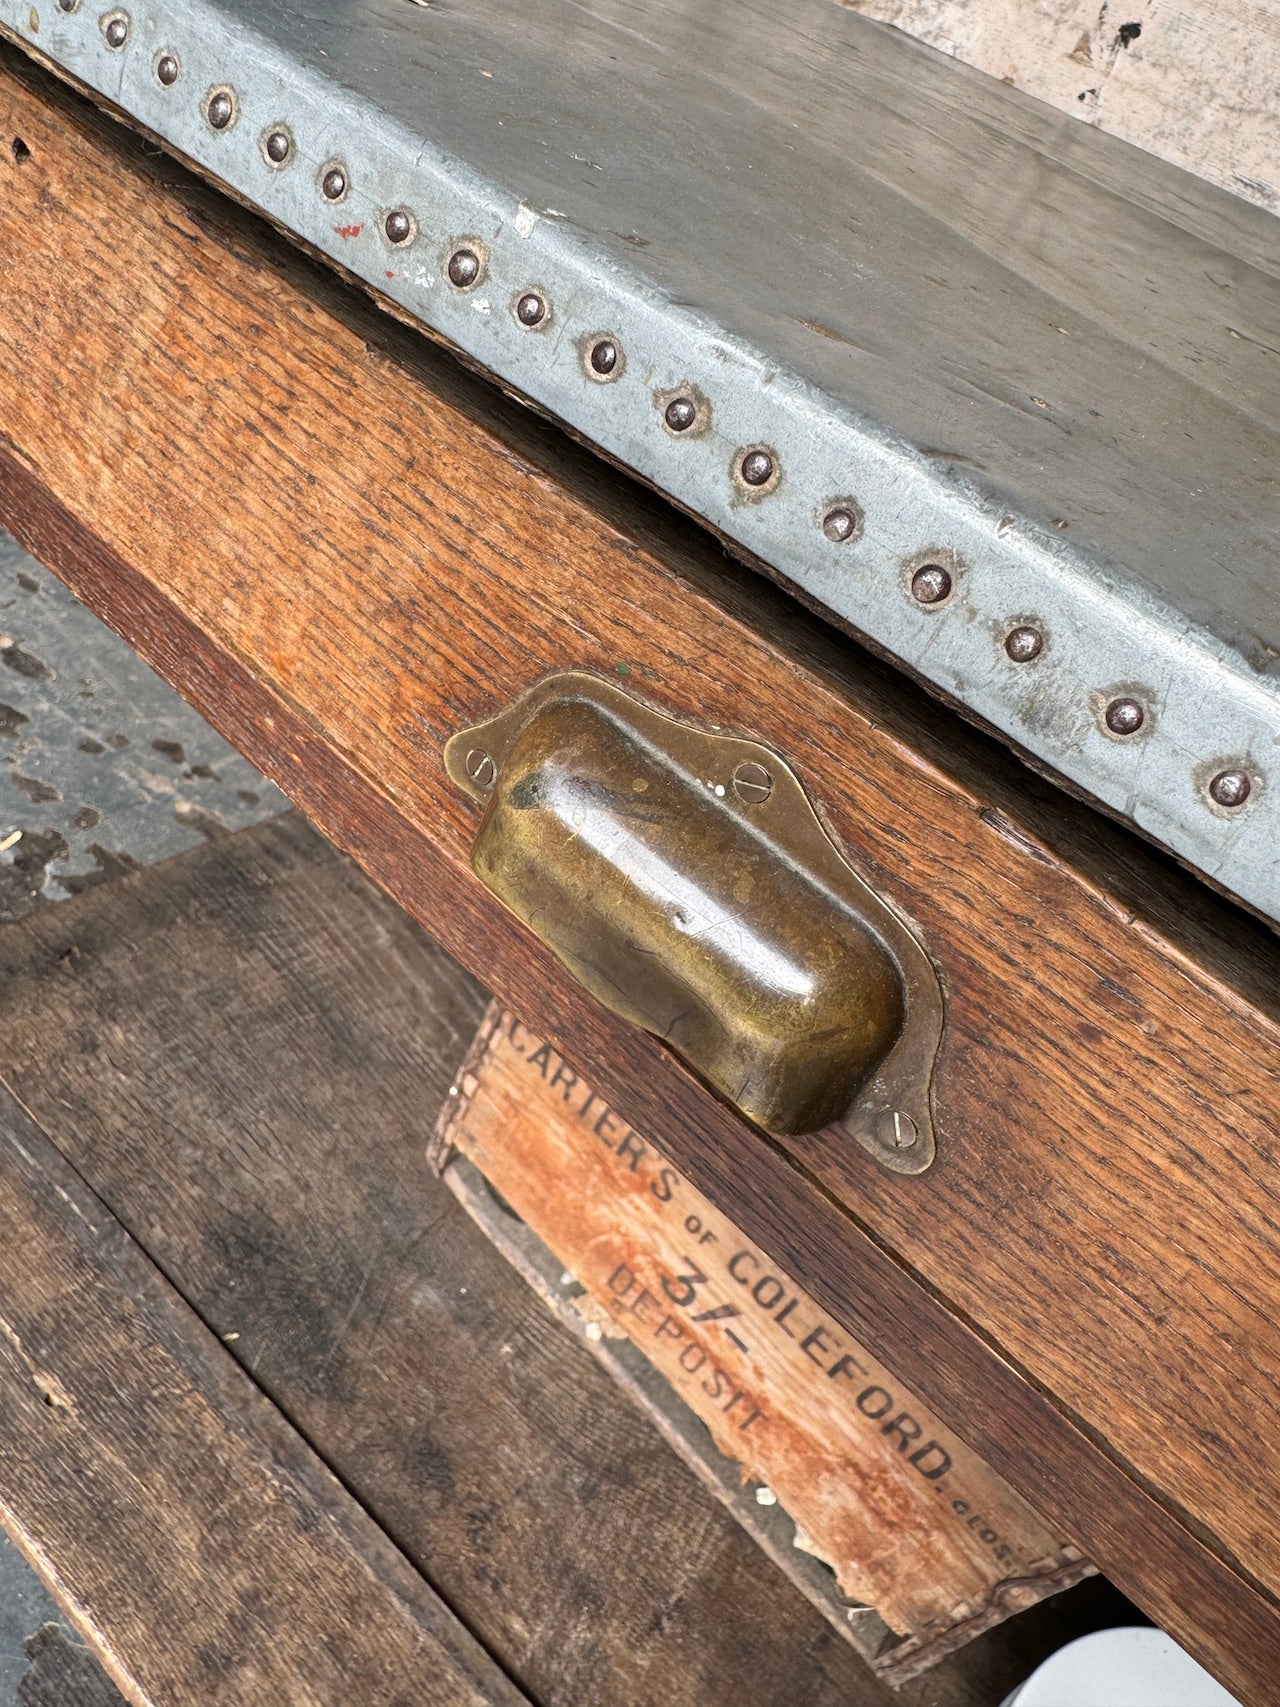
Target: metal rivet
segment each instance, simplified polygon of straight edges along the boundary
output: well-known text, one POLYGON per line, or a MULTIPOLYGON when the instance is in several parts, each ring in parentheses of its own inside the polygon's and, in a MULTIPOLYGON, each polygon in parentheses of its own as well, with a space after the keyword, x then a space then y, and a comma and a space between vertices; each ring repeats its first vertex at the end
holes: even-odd
POLYGON ((744 482, 753 487, 763 486, 773 477, 775 466, 773 457, 766 451, 757 449, 748 452, 742 456, 739 466, 739 471, 744 482))
POLYGON ((1218 773, 1209 784, 1209 794, 1216 804, 1224 808, 1233 809, 1243 805, 1248 799, 1252 790, 1251 780, 1247 772, 1236 768, 1218 773))
POLYGON ((394 245, 403 245, 409 241, 414 231, 414 223, 411 215, 403 209, 395 209, 388 213, 384 222, 384 229, 388 241, 394 245))
POLYGON ((911 586, 912 595, 920 604, 931 605, 942 602, 950 595, 952 588, 952 577, 944 567, 934 562, 920 567, 912 577, 911 586))
POLYGON ((527 292, 519 297, 515 309, 516 319, 525 327, 534 327, 540 324, 546 316, 547 308, 544 300, 537 292, 527 292))
POLYGON ((827 538, 837 543, 843 543, 852 538, 858 530, 858 518, 853 511, 843 506, 838 506, 828 511, 823 519, 822 528, 827 538))
POLYGON ((321 182, 322 192, 327 200, 336 202, 342 200, 347 193, 348 185, 346 172, 340 165, 334 164, 325 169, 321 182))
POLYGON ((209 125, 216 130, 224 129, 231 123, 235 112, 234 98, 229 90, 222 89, 211 92, 206 105, 206 115, 209 125))
POLYGON ((889 1110, 879 1116, 876 1123, 876 1136, 885 1148, 904 1149, 914 1146, 918 1139, 917 1125, 911 1116, 901 1111, 889 1110))
POLYGON ((486 789, 491 787, 496 777, 497 769, 494 759, 488 752, 480 748, 473 748, 468 751, 465 758, 465 767, 467 775, 479 788, 486 789))
POLYGON ((288 160, 292 152, 292 140, 288 131, 276 127, 266 135, 263 146, 266 155, 271 164, 282 165, 288 160))
POLYGON ((1124 736, 1133 734, 1141 729, 1147 717, 1143 705, 1137 700, 1130 697, 1122 697, 1111 701, 1107 706, 1105 712, 1106 727, 1114 734, 1124 736))
POLYGON ((1019 625, 1009 632, 1005 641, 1005 650, 1012 661, 1022 663, 1031 661, 1038 657, 1043 650, 1044 638, 1040 630, 1030 625, 1019 625))
POLYGON ((474 250, 465 247, 457 249, 450 257, 447 266, 448 277, 455 287, 466 288, 475 283, 480 273, 480 259, 474 250))
POLYGON ((120 12, 108 16, 103 22, 102 28, 104 37, 109 47, 117 50, 123 47, 128 39, 129 25, 128 16, 120 12))
POLYGON ((618 363, 619 353, 617 344, 611 338, 601 338, 592 345, 589 356, 589 362, 592 369, 597 375, 606 376, 614 372, 618 363))
POLYGON ((178 79, 180 72, 179 62, 173 54, 165 53, 158 58, 155 65, 155 74, 159 82, 166 87, 172 87, 178 79))
POLYGON ((697 418, 697 408, 694 402, 686 397, 677 397, 667 404, 664 414, 665 423, 674 432, 681 433, 693 426, 697 418))
POLYGON ((768 799, 772 791, 773 783, 772 777, 765 767, 755 762, 745 762, 738 766, 733 775, 732 783, 735 794, 745 803, 758 804, 768 799))

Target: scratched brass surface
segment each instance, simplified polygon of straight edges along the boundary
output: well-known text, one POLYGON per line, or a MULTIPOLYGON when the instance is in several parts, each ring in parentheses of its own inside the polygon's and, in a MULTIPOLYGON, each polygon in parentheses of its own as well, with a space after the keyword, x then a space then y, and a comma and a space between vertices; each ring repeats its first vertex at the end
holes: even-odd
POLYGON ((445 752, 450 775, 487 806, 471 857, 477 873, 607 1007, 662 1038, 743 1113, 774 1133, 812 1132, 842 1119, 904 1033, 910 1000, 899 957, 905 930, 848 866, 823 829, 798 779, 782 759, 756 743, 687 726, 652 710, 612 684, 577 671, 554 675, 496 720, 455 735, 445 752))

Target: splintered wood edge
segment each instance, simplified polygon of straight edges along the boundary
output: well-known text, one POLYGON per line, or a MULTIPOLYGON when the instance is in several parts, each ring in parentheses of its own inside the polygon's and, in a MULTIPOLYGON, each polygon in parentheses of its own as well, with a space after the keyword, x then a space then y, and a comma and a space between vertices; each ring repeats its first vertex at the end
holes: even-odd
POLYGON ((494 1246, 656 1427, 670 1446, 825 1620, 889 1686, 900 1688, 1006 1619, 1096 1574, 1096 1567, 1086 1560, 1064 1560, 1056 1570, 1033 1576, 1012 1578, 995 1585, 983 1610, 946 1628, 921 1635, 898 1636, 873 1607, 848 1601, 840 1592, 833 1571, 804 1548, 796 1524, 781 1504, 760 1506, 738 1463, 717 1448, 706 1426, 633 1342, 611 1325, 601 1327, 601 1312, 589 1292, 532 1229, 503 1204, 479 1168, 462 1152, 457 1141, 510 1009, 493 999, 456 1074, 428 1144, 428 1161, 494 1246))
POLYGON ((427 1149, 428 1162, 438 1177, 443 1176, 457 1151, 454 1135, 465 1118, 466 1110, 477 1089, 484 1067, 507 1011, 501 1002, 492 998, 475 1036, 456 1074, 437 1118, 427 1149))

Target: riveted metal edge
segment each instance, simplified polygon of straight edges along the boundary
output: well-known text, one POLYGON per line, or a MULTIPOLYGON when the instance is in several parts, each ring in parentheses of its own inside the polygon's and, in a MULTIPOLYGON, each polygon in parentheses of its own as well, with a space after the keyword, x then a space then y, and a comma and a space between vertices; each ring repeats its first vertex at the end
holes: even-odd
POLYGON ((588 237, 523 202, 315 69, 293 63, 260 32, 229 22, 212 0, 130 6, 128 41, 108 49, 92 10, 46 11, 36 32, 27 0, 0 0, 0 31, 101 95, 247 199, 696 514, 935 686, 1260 911, 1280 920, 1280 788, 1265 786, 1280 757, 1280 691, 1164 605, 1043 528, 1008 514, 995 498, 838 402, 776 368, 765 352, 729 335, 714 320, 668 298, 638 272, 600 264, 588 237), (463 291, 414 246, 393 270, 379 226, 386 207, 404 207, 444 254, 463 242, 481 248, 483 273, 463 291), (1099 723, 1093 703, 1108 682, 1142 679, 1161 713, 1147 740, 1114 740, 1099 723), (948 562, 964 563, 963 586, 929 610, 902 595, 901 568, 945 540, 948 562), (1206 764, 1226 752, 1258 782, 1248 802, 1229 813, 1212 809, 1203 782, 1206 764), (583 373, 575 339, 607 325, 628 357, 616 384, 592 384, 583 373), (530 338, 506 307, 531 278, 541 280, 565 337, 530 338), (731 472, 743 447, 767 443, 787 477, 746 504, 731 472), (1030 673, 990 644, 991 626, 1031 620, 1053 641, 1030 673), (705 429, 672 435, 653 402, 697 380, 711 407, 705 429), (835 548, 812 519, 829 492, 848 493, 866 519, 860 539, 835 548), (287 122, 306 172, 269 171, 257 143, 264 125, 287 122), (233 80, 240 122, 215 132, 184 92, 225 87, 233 80), (346 163, 349 181, 340 211, 320 193, 315 174, 335 158, 346 163), (157 85, 151 65, 162 46, 179 55, 184 76, 174 90, 157 85))

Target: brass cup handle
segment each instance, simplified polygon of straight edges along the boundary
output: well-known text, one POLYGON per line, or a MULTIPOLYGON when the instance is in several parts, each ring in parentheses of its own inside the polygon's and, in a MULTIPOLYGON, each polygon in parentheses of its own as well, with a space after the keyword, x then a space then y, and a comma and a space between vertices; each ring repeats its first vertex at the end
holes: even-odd
POLYGON ((779 755, 753 741, 698 729, 656 711, 606 679, 570 670, 548 676, 499 716, 452 736, 443 755, 450 778, 487 807, 471 853, 474 871, 604 1005, 662 1039, 741 1112, 774 1134, 801 1134, 839 1125, 890 1168, 911 1174, 928 1168, 935 1152, 929 1081, 942 1027, 942 997, 932 963, 909 927, 856 873, 825 832, 796 775, 779 755))

